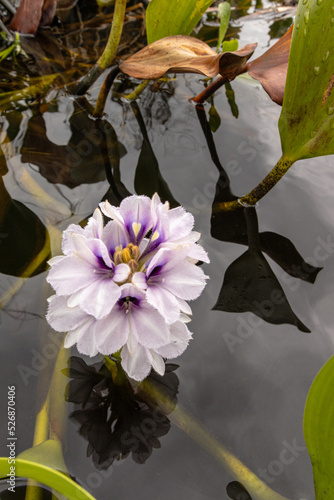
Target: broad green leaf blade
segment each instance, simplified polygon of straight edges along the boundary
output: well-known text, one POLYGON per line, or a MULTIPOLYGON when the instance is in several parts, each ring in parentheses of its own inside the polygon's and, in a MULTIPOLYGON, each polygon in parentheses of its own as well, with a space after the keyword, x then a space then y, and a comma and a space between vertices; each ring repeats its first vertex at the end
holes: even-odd
POLYGON ((18 458, 28 461, 38 463, 58 470, 67 474, 67 469, 64 461, 61 442, 57 440, 50 439, 38 445, 23 451, 23 452, 18 455, 18 458))
POLYGON ((290 160, 294 161, 304 158, 333 154, 334 150, 334 93, 332 89, 334 82, 334 9, 333 0, 307 0, 299 3, 292 38, 287 77, 282 110, 279 122, 279 126, 284 156, 290 160))
MULTIPOLYGON (((18 477, 23 477, 35 480, 46 485, 60 493, 70 500, 95 500, 95 498, 69 477, 58 471, 44 465, 21 459, 15 459, 15 475, 18 477)), ((6 477, 9 472, 8 458, 4 457, 0 457, 0 477, 6 477)))
POLYGON ((333 396, 334 388, 334 355, 322 368, 314 380, 308 394, 304 414, 304 435, 309 454, 312 462, 315 488, 316 496, 316 500, 330 499, 334 497, 334 400, 333 396))
POLYGON ((199 21, 207 9, 213 2, 213 0, 152 0, 149 4, 146 11, 146 22, 147 40, 149 44, 164 37, 175 35, 190 35, 192 31, 199 21))
POLYGON ((219 4, 218 8, 219 10, 220 22, 219 35, 217 47, 217 53, 219 50, 227 30, 230 18, 231 8, 230 4, 228 2, 224 1, 219 4))

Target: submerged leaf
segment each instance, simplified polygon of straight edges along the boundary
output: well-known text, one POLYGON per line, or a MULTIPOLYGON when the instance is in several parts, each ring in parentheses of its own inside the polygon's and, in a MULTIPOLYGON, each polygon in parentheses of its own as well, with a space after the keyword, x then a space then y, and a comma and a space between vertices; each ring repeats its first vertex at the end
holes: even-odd
POLYGON ((207 9, 213 2, 213 0, 189 0, 185 1, 173 0, 152 0, 149 4, 146 11, 146 20, 147 40, 149 44, 164 37, 174 35, 190 35, 192 31, 199 21, 207 9))
POLYGON ((218 73, 230 80, 234 78, 239 74, 243 72, 247 61, 254 51, 258 44, 249 44, 237 51, 233 52, 225 52, 218 54, 204 42, 195 38, 187 36, 176 35, 159 40, 149 45, 130 57, 120 65, 121 71, 135 78, 146 79, 156 79, 162 77, 167 71, 198 73, 210 77, 215 77, 218 73))
POLYGON ((253 78, 260 81, 264 89, 268 94, 272 100, 278 104, 282 105, 283 101, 284 92, 287 72, 292 32, 292 26, 275 44, 260 57, 246 64, 246 69, 253 78))
POLYGON ((308 451, 312 462, 316 499, 321 500, 325 498, 331 499, 334 495, 334 456, 333 452, 334 430, 333 422, 334 420, 334 400, 333 396, 334 378, 334 357, 332 357, 322 368, 315 378, 309 391, 305 407, 304 416, 304 435, 308 451))

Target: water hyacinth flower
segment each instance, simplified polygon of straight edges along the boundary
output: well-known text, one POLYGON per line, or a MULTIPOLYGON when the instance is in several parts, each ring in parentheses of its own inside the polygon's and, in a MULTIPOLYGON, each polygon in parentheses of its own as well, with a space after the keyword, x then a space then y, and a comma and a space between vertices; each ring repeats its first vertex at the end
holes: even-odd
POLYGON ((52 258, 49 263, 51 267, 47 279, 57 293, 49 298, 47 320, 57 332, 67 332, 65 347, 76 345, 79 352, 92 357, 98 353, 109 355, 120 351, 122 367, 131 378, 140 381, 148 375, 152 367, 160 374, 164 374, 164 358, 170 359, 180 355, 186 348, 192 335, 186 325, 192 310, 186 301, 198 298, 205 286, 207 277, 196 264, 199 260, 209 262, 208 256, 202 247, 196 243, 201 235, 193 230, 194 221, 193 216, 181 207, 170 209, 168 203, 162 203, 156 193, 152 199, 145 196, 131 196, 124 199, 119 207, 114 207, 108 202, 101 203, 89 220, 85 228, 72 224, 64 231, 62 245, 63 255, 52 258), (102 213, 110 220, 104 226, 102 213))

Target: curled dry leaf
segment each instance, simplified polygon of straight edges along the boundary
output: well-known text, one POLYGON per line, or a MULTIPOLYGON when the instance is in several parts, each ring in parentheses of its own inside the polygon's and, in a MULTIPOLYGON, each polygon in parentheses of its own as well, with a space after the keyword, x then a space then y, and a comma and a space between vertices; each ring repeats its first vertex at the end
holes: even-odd
POLYGON ((293 26, 291 26, 289 30, 268 50, 260 57, 246 64, 245 70, 255 79, 260 81, 263 87, 273 101, 278 104, 282 105, 286 80, 287 71, 289 56, 293 26))
POLYGON ((22 0, 13 18, 10 23, 9 27, 14 31, 25 34, 35 34, 39 26, 46 26, 52 23, 56 10, 56 0, 22 0))
POLYGON ((228 80, 234 79, 236 75, 245 71, 246 63, 249 58, 253 53, 258 44, 249 44, 237 51, 218 54, 204 42, 193 37, 188 36, 176 35, 157 40, 130 57, 120 65, 121 71, 135 78, 144 79, 156 79, 162 77, 167 71, 198 73, 209 77, 213 77, 220 73, 223 76, 228 80))

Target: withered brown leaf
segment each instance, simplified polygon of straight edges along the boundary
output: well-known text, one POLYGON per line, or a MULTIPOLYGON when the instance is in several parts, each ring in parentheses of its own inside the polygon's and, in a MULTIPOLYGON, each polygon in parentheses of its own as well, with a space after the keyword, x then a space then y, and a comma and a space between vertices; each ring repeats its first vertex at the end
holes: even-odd
POLYGON ((234 79, 236 75, 243 72, 247 61, 254 51, 258 44, 249 44, 241 49, 234 52, 226 52, 218 54, 204 42, 193 37, 180 35, 163 38, 154 42, 128 58, 120 66, 121 71, 135 78, 144 79, 156 79, 162 77, 166 72, 197 73, 210 77, 213 77, 220 73, 229 80, 234 79))

